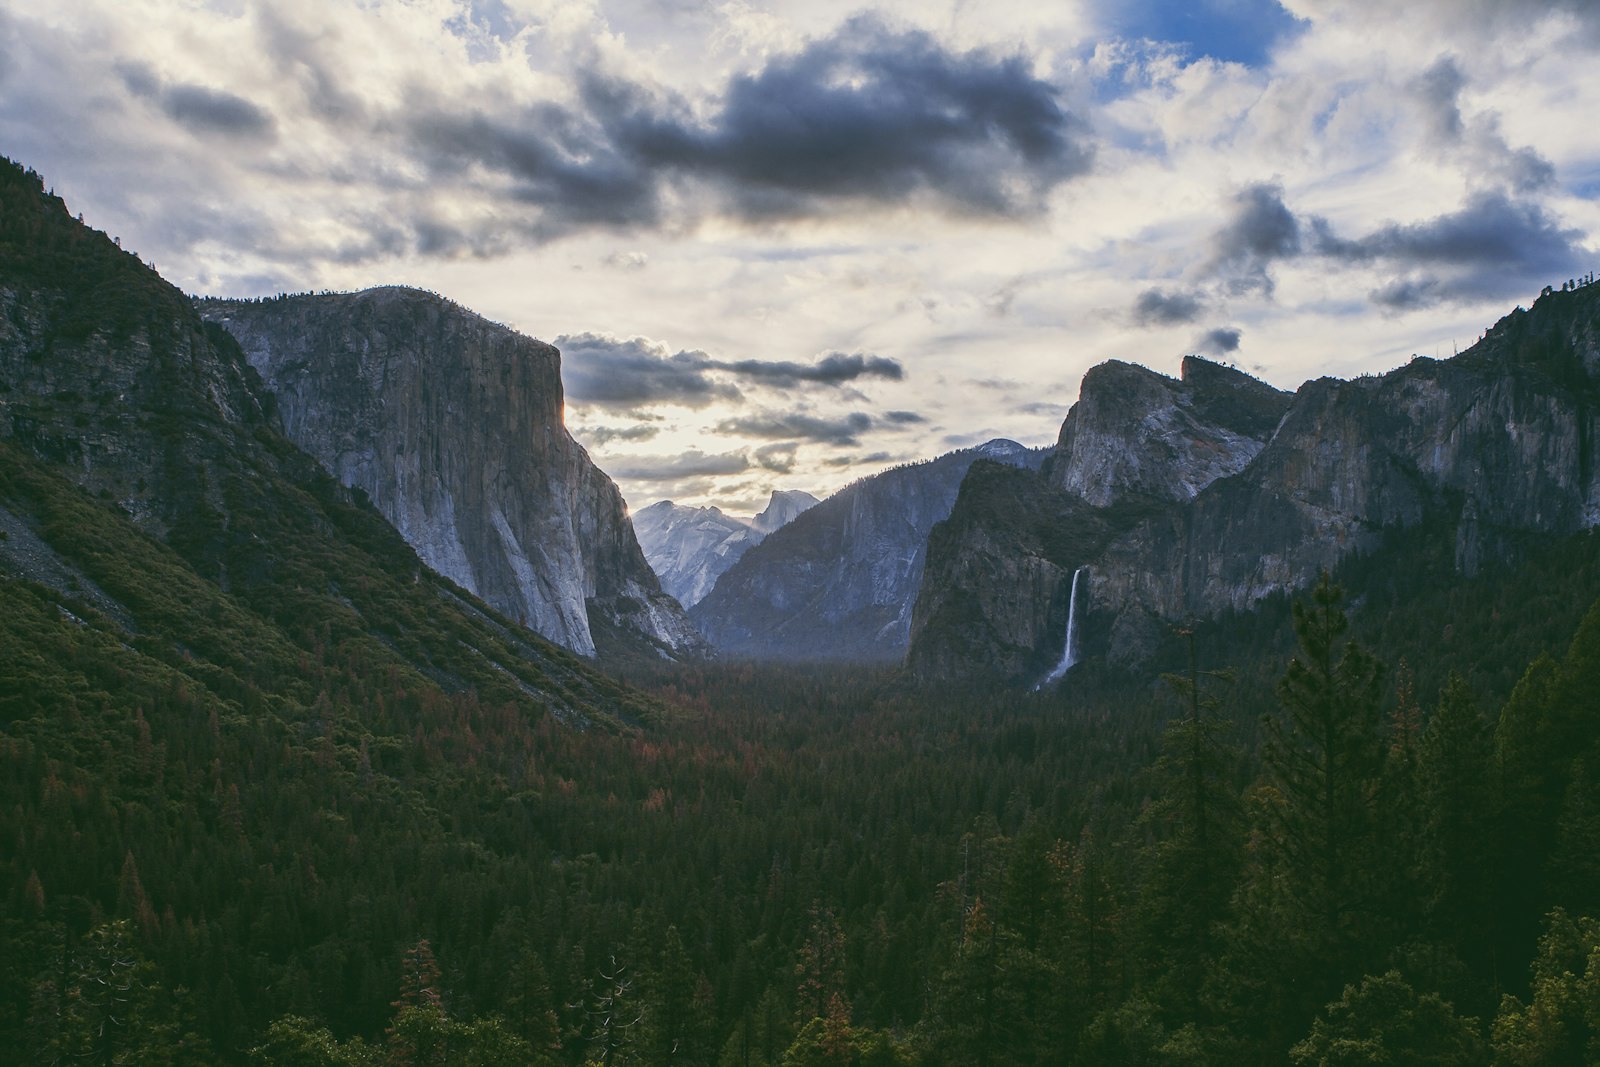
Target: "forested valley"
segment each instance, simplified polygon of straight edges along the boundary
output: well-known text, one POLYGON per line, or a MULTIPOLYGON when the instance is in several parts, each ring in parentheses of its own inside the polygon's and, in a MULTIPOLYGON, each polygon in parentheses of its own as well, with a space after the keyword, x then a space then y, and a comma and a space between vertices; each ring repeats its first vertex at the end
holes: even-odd
POLYGON ((1162 682, 1086 671, 1057 693, 919 692, 889 671, 735 665, 635 668, 625 678, 647 695, 618 722, 534 716, 470 690, 447 695, 377 661, 365 642, 325 631, 294 659, 261 667, 237 695, 195 681, 191 663, 140 667, 89 605, 70 618, 45 588, 7 581, 0 674, 5 841, 0 1044, 30 1063, 495 1064, 1091 1064, 1320 1063, 1577 1064, 1600 1056, 1600 743, 1600 617, 1574 591, 1593 588, 1594 540, 1586 536, 1516 570, 1421 597, 1402 584, 1351 602, 1330 579, 1289 607, 1175 635, 1173 669, 1162 682))

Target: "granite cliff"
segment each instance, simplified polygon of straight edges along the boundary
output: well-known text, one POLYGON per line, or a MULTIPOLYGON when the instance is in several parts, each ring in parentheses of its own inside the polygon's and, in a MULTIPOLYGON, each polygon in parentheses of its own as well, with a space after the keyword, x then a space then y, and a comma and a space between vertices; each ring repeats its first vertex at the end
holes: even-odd
POLYGON ((947 523, 934 531, 907 665, 924 679, 997 676, 1020 682, 1034 681, 1061 652, 1071 574, 1087 565, 1084 644, 1089 653, 1127 664, 1142 660, 1171 622, 1252 607, 1270 593, 1297 589, 1353 554, 1378 552, 1392 531, 1425 528, 1449 539, 1462 574, 1510 556, 1529 539, 1569 534, 1600 524, 1600 483, 1596 474, 1600 405, 1600 290, 1589 286, 1545 295, 1530 309, 1513 311, 1465 353, 1445 361, 1419 358, 1383 376, 1308 381, 1291 398, 1223 367, 1188 359, 1182 384, 1115 363, 1090 371, 1041 478, 1027 484, 975 466, 947 523), (1189 403, 1172 399, 1194 383, 1189 403))
POLYGON ((808 510, 748 552, 718 580, 710 594, 692 608, 689 616, 719 651, 732 656, 767 659, 893 662, 903 658, 911 625, 911 610, 921 583, 929 530, 949 513, 967 469, 984 458, 998 465, 1039 466, 1044 454, 1009 441, 999 440, 858 480, 808 510))
POLYGON ((661 581, 662 589, 690 609, 710 592, 719 577, 741 558, 746 551, 817 503, 816 498, 800 490, 773 491, 766 508, 750 520, 728 515, 716 507, 692 508, 661 500, 632 514, 634 530, 646 559, 661 581))
MULTIPOLYGON (((91 671, 130 687, 155 677, 254 716, 313 717, 320 685, 381 686, 391 699, 441 700, 468 691, 531 722, 548 713, 567 721, 608 722, 634 700, 568 652, 528 633, 422 565, 410 547, 360 495, 343 488, 280 432, 276 400, 228 333, 201 320, 188 298, 108 237, 76 220, 34 173, 0 159, 0 617, 11 623, 42 610, 109 656, 91 671)), ((12 681, 60 653, 74 672, 92 669, 51 641, 6 662, 12 681)), ((73 697, 41 690, 28 695, 68 709, 73 697)))
POLYGON ((423 291, 390 287, 349 294, 299 295, 259 301, 201 300, 200 315, 230 332, 275 397, 285 435, 320 461, 341 483, 364 492, 429 566, 545 637, 583 655, 648 648, 669 656, 700 654, 704 645, 676 602, 663 594, 637 543, 619 491, 565 430, 558 350, 423 291))

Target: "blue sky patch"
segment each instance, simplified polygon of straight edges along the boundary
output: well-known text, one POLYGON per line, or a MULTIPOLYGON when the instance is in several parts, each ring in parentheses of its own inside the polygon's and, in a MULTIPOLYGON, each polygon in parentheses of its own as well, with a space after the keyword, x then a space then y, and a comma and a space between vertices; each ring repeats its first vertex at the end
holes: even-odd
POLYGON ((1277 0, 1107 0, 1102 10, 1110 31, 1125 38, 1145 38, 1177 45, 1191 60, 1204 57, 1256 67, 1266 63, 1274 46, 1281 40, 1306 28, 1308 24, 1287 12, 1277 0))

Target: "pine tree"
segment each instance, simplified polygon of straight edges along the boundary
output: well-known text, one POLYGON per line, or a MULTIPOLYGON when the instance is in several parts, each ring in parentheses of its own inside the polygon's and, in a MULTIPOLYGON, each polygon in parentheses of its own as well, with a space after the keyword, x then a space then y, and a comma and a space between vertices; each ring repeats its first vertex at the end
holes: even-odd
POLYGON ((1142 872, 1137 920, 1145 957, 1156 982, 1158 1000, 1179 1016, 1193 1018, 1208 961, 1216 956, 1217 925, 1226 915, 1239 867, 1240 810, 1238 800, 1226 777, 1236 752, 1222 740, 1229 726, 1217 713, 1221 701, 1201 691, 1205 679, 1231 681, 1231 672, 1200 672, 1190 631, 1190 670, 1183 676, 1168 675, 1165 680, 1184 704, 1185 715, 1170 721, 1162 736, 1161 753, 1152 769, 1154 797, 1141 813, 1137 825, 1150 838, 1140 857, 1142 872))
POLYGON ((391 1067, 417 1067, 448 1062, 449 1042, 441 989, 441 972, 428 940, 423 938, 406 951, 402 963, 399 995, 392 1005, 396 1010, 387 1032, 386 1063, 391 1067))
POLYGON ((1381 913, 1381 869, 1391 861, 1376 851, 1380 814, 1374 803, 1385 762, 1380 701, 1381 665, 1363 646, 1348 638, 1349 621, 1341 606, 1342 592, 1324 572, 1308 603, 1297 601, 1293 608, 1294 627, 1300 648, 1277 687, 1285 715, 1267 719, 1266 765, 1284 803, 1273 810, 1284 855, 1284 889, 1296 920, 1308 938, 1313 964, 1334 982, 1361 975, 1364 951, 1376 941, 1373 925, 1381 913))
POLYGON ((1493 781, 1493 747, 1487 724, 1479 714, 1463 679, 1452 673, 1418 746, 1418 781, 1422 815, 1419 883, 1426 934, 1434 941, 1445 946, 1485 984, 1492 981, 1492 934, 1498 919, 1493 906, 1494 818, 1492 791, 1485 786, 1493 781))

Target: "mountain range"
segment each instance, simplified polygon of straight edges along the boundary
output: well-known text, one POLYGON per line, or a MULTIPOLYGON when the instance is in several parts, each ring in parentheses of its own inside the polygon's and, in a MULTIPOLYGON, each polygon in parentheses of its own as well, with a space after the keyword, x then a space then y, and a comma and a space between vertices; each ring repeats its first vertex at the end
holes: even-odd
POLYGON ((547 705, 580 706, 606 687, 534 634, 583 656, 704 657, 904 663, 917 679, 1037 682, 1061 659, 1070 624, 1086 658, 1126 668, 1143 664, 1175 625, 1252 609, 1410 531, 1447 543, 1456 573, 1470 577, 1600 521, 1600 289, 1576 280, 1501 319, 1464 353, 1350 381, 1319 377, 1289 394, 1222 364, 1189 356, 1176 379, 1120 361, 1093 367, 1050 450, 999 440, 862 479, 823 501, 783 492, 750 522, 662 501, 629 517, 618 490, 563 428, 559 352, 428 292, 398 288, 244 301, 190 300, 106 237, 74 220, 36 176, 7 162, 0 302, 0 438, 12 475, 0 507, 0 566, 120 625, 179 634, 113 589, 109 556, 90 558, 58 517, 91 505, 109 543, 164 544, 190 575, 281 627, 313 601, 446 690, 499 674, 547 705), (397 633, 438 606, 481 640, 397 633), (91 503, 66 506, 62 485, 77 485, 91 503))
POLYGON ((749 549, 817 503, 817 498, 801 490, 773 490, 766 509, 747 520, 729 515, 714 507, 689 507, 666 500, 649 505, 631 516, 635 534, 648 562, 659 578, 663 589, 688 609, 705 597, 722 574, 735 564, 749 549))
POLYGON ((923 462, 904 465, 858 480, 811 508, 746 553, 720 577, 711 592, 690 609, 690 618, 721 653, 738 658, 880 662, 897 662, 904 657, 930 529, 948 515, 967 469, 980 460, 1036 468, 1047 454, 1007 440, 996 440, 923 462))

